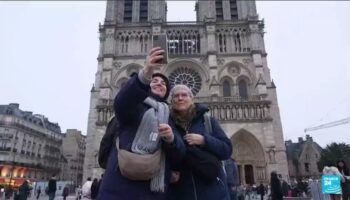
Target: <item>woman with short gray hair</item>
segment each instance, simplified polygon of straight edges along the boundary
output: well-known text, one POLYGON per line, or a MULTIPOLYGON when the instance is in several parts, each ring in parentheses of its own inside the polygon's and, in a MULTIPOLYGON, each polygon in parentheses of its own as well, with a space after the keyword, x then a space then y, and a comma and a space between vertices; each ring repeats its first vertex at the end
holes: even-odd
POLYGON ((170 102, 171 100, 170 113, 171 119, 179 133, 182 135, 186 148, 186 155, 179 165, 174 168, 177 170, 172 173, 172 184, 170 184, 170 189, 169 199, 180 200, 194 199, 201 200, 208 199, 225 200, 229 198, 228 195, 225 175, 220 161, 228 159, 232 153, 232 147, 231 143, 217 121, 208 115, 209 110, 206 105, 194 103, 194 96, 190 88, 185 85, 175 85, 170 93, 170 102))

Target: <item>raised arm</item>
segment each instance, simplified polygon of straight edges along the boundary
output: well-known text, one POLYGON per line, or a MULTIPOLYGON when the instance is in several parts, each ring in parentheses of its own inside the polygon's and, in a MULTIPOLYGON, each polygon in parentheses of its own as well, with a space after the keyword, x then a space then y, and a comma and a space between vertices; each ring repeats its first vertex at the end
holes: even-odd
POLYGON ((153 73, 155 69, 160 67, 162 65, 155 63, 164 56, 161 55, 164 51, 159 48, 154 48, 150 50, 149 54, 146 59, 145 66, 138 74, 134 74, 121 89, 116 97, 114 101, 114 109, 117 117, 120 122, 126 123, 130 120, 134 120, 133 116, 137 116, 138 108, 147 97, 148 96, 148 92, 150 88, 150 84, 153 73))

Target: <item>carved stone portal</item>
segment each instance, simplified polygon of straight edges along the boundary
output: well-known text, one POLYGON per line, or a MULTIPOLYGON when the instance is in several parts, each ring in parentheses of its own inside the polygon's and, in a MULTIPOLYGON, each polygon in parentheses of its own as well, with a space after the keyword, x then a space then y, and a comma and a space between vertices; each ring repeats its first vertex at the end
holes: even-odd
POLYGON ((237 165, 239 166, 240 172, 240 182, 243 184, 251 184, 259 182, 267 182, 266 171, 266 162, 263 148, 261 144, 255 136, 249 132, 245 130, 240 130, 232 136, 231 140, 233 144, 233 157, 236 161, 237 165))

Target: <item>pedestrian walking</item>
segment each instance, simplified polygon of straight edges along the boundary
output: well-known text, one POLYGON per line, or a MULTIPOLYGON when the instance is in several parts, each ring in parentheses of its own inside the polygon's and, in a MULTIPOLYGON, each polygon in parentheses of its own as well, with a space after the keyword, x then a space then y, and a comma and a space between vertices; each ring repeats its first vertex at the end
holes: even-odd
POLYGON ((98 178, 94 178, 94 179, 91 186, 91 199, 93 200, 97 199, 98 192, 99 188, 99 183, 97 179, 98 178))
POLYGON ((82 198, 82 189, 80 185, 76 188, 76 196, 77 194, 76 200, 81 200, 82 198))
POLYGON ((54 174, 49 181, 48 184, 47 193, 49 197, 49 200, 54 200, 55 198, 57 187, 57 182, 56 177, 54 174))
POLYGON ((36 192, 37 192, 36 196, 37 200, 40 198, 41 191, 41 187, 39 187, 36 192))
POLYGON ((5 198, 6 200, 10 199, 13 194, 13 190, 11 186, 6 186, 5 189, 5 198))
POLYGON ((20 187, 19 188, 19 193, 18 200, 27 200, 28 196, 29 193, 31 189, 28 183, 28 181, 24 181, 20 187))
POLYGON ((283 196, 286 197, 288 197, 288 192, 290 189, 290 187, 288 183, 284 180, 283 179, 282 186, 283 196))
POLYGON ((65 186, 62 192, 63 200, 67 200, 66 199, 69 194, 69 188, 66 186, 65 186))
POLYGON ((283 194, 281 186, 281 183, 278 177, 276 172, 272 171, 274 172, 271 172, 270 185, 271 185, 270 190, 271 188, 271 199, 274 200, 282 200, 283 198, 283 194))
POLYGON ((347 166, 346 162, 343 160, 339 160, 337 163, 337 167, 342 176, 344 181, 341 182, 342 194, 342 196, 343 200, 350 200, 350 171, 348 167, 347 166))
POLYGON ((262 182, 261 184, 260 182, 260 184, 257 189, 257 192, 260 196, 261 200, 264 200, 265 191, 265 187, 262 182))
POLYGON ((82 200, 90 200, 91 198, 91 188, 92 182, 90 177, 88 177, 87 180, 82 187, 82 200))

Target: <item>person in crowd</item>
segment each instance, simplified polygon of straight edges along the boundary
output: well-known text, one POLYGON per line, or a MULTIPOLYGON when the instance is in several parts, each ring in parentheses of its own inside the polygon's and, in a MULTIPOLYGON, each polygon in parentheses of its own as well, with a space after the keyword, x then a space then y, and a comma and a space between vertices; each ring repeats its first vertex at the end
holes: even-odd
MULTIPOLYGON (((322 171, 323 175, 327 175, 336 176, 340 177, 341 182, 343 182, 345 181, 344 178, 337 167, 333 166, 330 166, 333 164, 329 163, 325 166, 324 167, 322 171)), ((341 200, 342 198, 342 194, 338 194, 340 193, 336 194, 329 194, 329 197, 327 196, 329 199, 334 200, 341 200)))
POLYGON ((265 187, 262 182, 261 184, 260 182, 260 184, 257 189, 257 193, 260 195, 261 199, 262 200, 264 200, 265 191, 265 187))
POLYGON ((324 194, 322 194, 322 188, 321 183, 320 185, 317 179, 312 180, 314 179, 309 179, 308 186, 310 193, 309 197, 313 198, 311 199, 323 200, 324 198, 324 194))
POLYGON ((63 199, 63 200, 67 200, 66 199, 69 194, 69 189, 66 185, 63 189, 62 193, 63 199))
POLYGON ((237 187, 239 184, 238 172, 238 168, 233 158, 228 158, 230 159, 225 160, 225 168, 227 180, 228 189, 229 195, 231 200, 237 200, 237 187))
POLYGON ((77 200, 81 200, 82 198, 82 189, 80 184, 76 189, 76 192, 77 200))
MULTIPOLYGON (((206 130, 205 115, 209 110, 204 104, 194 104, 194 96, 191 90, 185 85, 175 85, 171 92, 170 98, 171 100, 171 119, 182 136, 187 149, 185 157, 176 167, 179 174, 178 181, 170 185, 170 192, 169 199, 178 200, 196 199, 198 200, 211 199, 222 200, 228 198, 226 179, 223 168, 221 164, 221 160, 226 160, 232 155, 232 145, 230 141, 219 124, 214 118, 210 117, 211 130, 206 130), (219 166, 209 169, 217 169, 217 175, 207 177, 207 174, 200 172, 205 171, 209 174, 212 170, 200 168, 204 166, 202 161, 208 162, 219 161, 219 166)), ((212 165, 204 165, 209 167, 212 165)))
POLYGON ((257 189, 257 192, 259 196, 260 194, 260 199, 263 200, 264 200, 265 192, 265 188, 264 184, 260 183, 260 184, 257 189))
POLYGON ((10 199, 10 198, 13 194, 13 190, 11 186, 10 185, 6 187, 5 188, 5 198, 6 200, 9 199, 10 199))
POLYGON ((86 182, 83 184, 82 189, 82 200, 90 200, 91 198, 91 190, 92 182, 90 177, 88 177, 86 182))
POLYGON ((307 192, 307 187, 308 187, 304 180, 303 179, 299 179, 297 183, 297 196, 300 197, 305 197, 307 192))
POLYGON ((288 183, 284 180, 283 179, 282 186, 283 196, 286 197, 288 197, 288 192, 290 189, 290 187, 288 183))
POLYGON ((251 198, 252 190, 252 186, 248 184, 246 184, 245 188, 246 190, 245 195, 245 199, 250 199, 251 198))
MULTIPOLYGON (((157 62, 163 58, 164 49, 157 47, 151 49, 146 59, 145 67, 136 74, 132 75, 120 90, 114 101, 114 106, 115 114, 119 122, 118 135, 116 143, 116 148, 112 148, 109 154, 106 170, 101 183, 98 196, 99 200, 113 199, 114 200, 126 200, 146 199, 159 200, 167 198, 167 191, 171 176, 171 167, 172 163, 177 163, 185 154, 185 147, 181 137, 176 131, 172 129, 168 123, 169 115, 169 109, 166 100, 170 91, 170 84, 168 79, 164 74, 153 72, 163 66, 157 62), (129 177, 133 175, 130 171, 142 165, 131 165, 127 171, 124 164, 120 161, 126 160, 128 156, 140 157, 138 155, 155 157, 156 152, 161 152, 160 162, 155 162, 152 166, 160 167, 156 173, 151 173, 147 175, 143 174, 144 169, 140 170, 140 173, 134 173, 136 177, 129 177), (126 153, 127 151, 127 156, 123 157, 126 153)), ((154 159, 158 160, 158 156, 154 159)))
POLYGON ((274 172, 271 172, 270 182, 271 188, 270 186, 271 194, 271 199, 274 200, 282 200, 283 198, 283 194, 281 186, 281 183, 278 177, 276 172, 272 171, 274 172))
POLYGON ((27 200, 29 192, 30 192, 31 188, 28 183, 29 182, 25 180, 19 188, 19 195, 18 200, 27 200))
POLYGON ((245 194, 245 189, 244 185, 241 184, 237 189, 237 192, 238 200, 244 200, 245 194))
POLYGON ((98 182, 97 178, 94 178, 94 179, 91 186, 91 199, 95 200, 97 198, 99 186, 99 182, 98 182))
POLYGON ((98 191, 99 191, 103 177, 104 174, 102 173, 98 182, 98 191))
POLYGON ((348 167, 344 160, 339 160, 337 163, 337 167, 339 171, 343 177, 343 181, 341 183, 342 192, 342 196, 343 200, 350 200, 350 172, 348 167))
POLYGON ((41 187, 38 187, 36 195, 38 196, 36 196, 37 200, 40 198, 41 191, 41 187))
POLYGON ((54 174, 50 179, 48 183, 48 188, 47 193, 49 197, 49 200, 54 200, 55 198, 57 187, 57 182, 56 177, 54 174))

